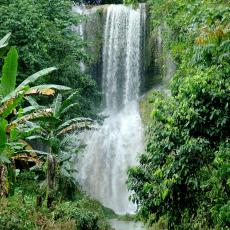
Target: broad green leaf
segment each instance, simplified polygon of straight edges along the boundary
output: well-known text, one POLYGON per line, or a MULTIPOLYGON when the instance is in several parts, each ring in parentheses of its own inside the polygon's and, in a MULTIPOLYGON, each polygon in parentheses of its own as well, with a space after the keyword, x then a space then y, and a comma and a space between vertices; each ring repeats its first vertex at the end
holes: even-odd
POLYGON ((10 129, 16 127, 21 124, 23 124, 29 121, 34 120, 41 118, 46 118, 51 117, 53 113, 52 109, 48 109, 50 108, 46 109, 42 109, 29 114, 27 114, 15 120, 9 124, 8 128, 10 129))
POLYGON ((24 108, 23 109, 23 110, 21 114, 24 115, 32 112, 36 110, 37 109, 41 109, 45 107, 40 106, 42 107, 36 106, 37 107, 33 106, 29 106, 24 108))
POLYGON ((79 103, 75 103, 71 104, 65 108, 61 111, 61 114, 66 114, 64 113, 68 112, 68 110, 75 107, 79 105, 79 103))
POLYGON ((43 151, 32 149, 34 150, 25 150, 24 153, 36 153, 40 155, 49 155, 49 153, 43 151))
POLYGON ((76 95, 79 95, 79 91, 76 91, 70 95, 67 99, 63 101, 62 105, 62 109, 63 109, 68 106, 69 106, 69 103, 70 105, 72 101, 76 95))
POLYGON ((4 63, 2 71, 1 86, 1 94, 4 96, 8 95, 10 93, 15 89, 17 72, 18 64, 18 54, 16 48, 11 48, 7 55, 8 56, 4 59, 4 63))
POLYGON ((3 48, 7 46, 11 35, 11 33, 9 33, 3 37, 0 41, 0 49, 3 48))
POLYGON ((24 98, 29 102, 31 106, 35 107, 39 107, 39 105, 34 98, 33 98, 29 96, 24 98))
POLYGON ((76 131, 91 130, 94 128, 91 124, 91 122, 77 122, 79 123, 74 123, 60 130, 57 134, 57 136, 60 136, 70 132, 76 131))
POLYGON ((167 196, 169 192, 169 190, 168 189, 164 189, 162 193, 162 198, 164 201, 167 196))
POLYGON ((51 89, 64 90, 69 90, 72 88, 65 86, 53 84, 43 84, 45 85, 41 85, 35 86, 30 88, 30 90, 34 90, 32 89, 37 90, 51 89))
POLYGON ((13 98, 19 97, 17 96, 21 94, 26 94, 24 93, 28 90, 29 86, 25 86, 25 87, 20 90, 20 91, 15 89, 15 90, 10 93, 3 98, 0 102, 1 103, 5 103, 7 101, 12 99, 13 98))
POLYGON ((60 110, 62 102, 62 95, 60 94, 59 93, 53 103, 53 109, 54 113, 53 111, 54 117, 58 117, 59 115, 60 110))
POLYGON ((30 140, 39 139, 47 141, 47 139, 40 135, 32 135, 34 136, 30 136, 26 138, 26 140, 30 140))
POLYGON ((29 84, 34 82, 39 78, 45 76, 49 74, 55 70, 57 70, 57 68, 55 67, 49 67, 51 68, 47 68, 40 71, 30 76, 19 85, 16 89, 16 90, 20 90, 23 87, 29 85, 29 84))
POLYGON ((76 117, 78 118, 74 118, 69 120, 65 122, 56 129, 58 130, 62 130, 62 129, 67 127, 74 123, 78 123, 87 122, 91 123, 93 122, 92 119, 88 118, 80 117, 76 117))
POLYGON ((5 155, 0 155, 0 162, 11 163, 11 162, 7 156, 5 155))
POLYGON ((16 129, 12 129, 10 132, 10 141, 12 142, 17 140, 19 135, 19 131, 16 129))
POLYGON ((23 108, 23 110, 22 114, 30 113, 37 109, 38 110, 46 108, 44 106, 40 106, 36 101, 35 99, 29 96, 25 96, 27 97, 23 97, 30 103, 31 106, 30 106, 23 108))
POLYGON ((6 128, 8 123, 7 122, 5 119, 0 119, 0 147, 4 147, 7 141, 6 128))
POLYGON ((55 94, 55 90, 70 90, 71 88, 64 86, 60 85, 49 84, 45 85, 42 85, 36 86, 29 88, 29 89, 26 93, 26 95, 40 94, 45 95, 49 95, 47 96, 53 95, 55 94))
POLYGON ((18 105, 23 100, 24 92, 20 92, 15 98, 12 98, 8 100, 2 105, 0 107, 0 115, 4 118, 5 118, 12 113, 12 112, 18 105))

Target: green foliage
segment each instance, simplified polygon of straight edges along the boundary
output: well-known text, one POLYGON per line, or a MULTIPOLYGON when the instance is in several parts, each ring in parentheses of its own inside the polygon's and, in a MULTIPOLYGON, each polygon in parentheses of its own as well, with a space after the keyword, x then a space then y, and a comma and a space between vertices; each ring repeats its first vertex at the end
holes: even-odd
POLYGON ((123 4, 130 5, 136 5, 138 2, 135 0, 124 0, 123 3, 123 4))
POLYGON ((162 1, 150 1, 151 13, 153 26, 156 27, 165 23, 169 29, 163 31, 164 35, 164 46, 170 49, 177 64, 178 68, 171 85, 172 97, 160 94, 152 94, 152 120, 147 132, 147 142, 146 151, 140 157, 140 165, 129 169, 128 187, 135 193, 130 197, 137 203, 141 218, 151 224, 155 223, 162 217, 168 217, 168 229, 229 229, 229 213, 230 203, 229 182, 230 178, 229 167, 229 156, 230 112, 229 108, 230 98, 230 83, 229 79, 230 67, 229 53, 230 49, 229 41, 230 37, 229 28, 229 7, 225 2, 201 1, 168 0, 162 1))
POLYGON ((1 147, 5 145, 7 141, 6 130, 7 124, 8 124, 6 120, 2 119, 0 121, 1 126, 0 124, 0 138, 1 136, 0 141, 0 145, 1 147))
POLYGON ((45 173, 41 171, 38 171, 38 169, 35 165, 34 170, 33 168, 29 170, 24 170, 20 171, 18 168, 17 172, 16 181, 15 185, 24 197, 30 196, 34 196, 34 197, 40 193, 42 193, 40 184, 43 179, 44 181, 45 175, 45 173))
POLYGON ((34 82, 39 78, 45 76, 49 74, 55 70, 57 70, 57 68, 55 67, 49 67, 51 68, 47 68, 39 71, 25 79, 22 83, 21 82, 17 88, 18 89, 19 89, 30 84, 34 82))
MULTIPOLYGON (((43 85, 31 88, 28 86, 40 78, 56 70, 56 68, 54 67, 44 69, 28 77, 15 89, 17 73, 18 59, 17 49, 11 48, 8 53, 3 66, 3 71, 0 87, 0 125, 1 123, 0 132, 0 161, 2 168, 7 173, 1 174, 0 184, 4 191, 12 193, 14 189, 14 168, 11 157, 16 154, 26 152, 24 149, 25 145, 19 142, 21 137, 25 138, 31 135, 35 130, 38 131, 38 127, 27 127, 27 130, 22 126, 30 120, 37 119, 41 117, 49 117, 52 111, 43 109, 37 112, 33 112, 39 106, 31 97, 29 100, 33 105, 35 104, 34 108, 27 108, 27 113, 23 115, 23 109, 19 109, 18 115, 15 110, 21 105, 26 94, 35 94, 42 93, 40 94, 50 95, 50 89, 52 95, 55 91, 51 88, 66 90, 71 88, 57 85, 43 85), (8 176, 6 168, 5 163, 8 163, 8 176)), ((1 51, 5 47, 10 35, 10 34, 4 37, 0 42, 2 45, 1 51)), ((54 109, 59 111, 57 104, 54 109)))
POLYGON ((9 159, 8 158, 4 153, 5 148, 6 148, 7 141, 6 128, 8 124, 6 120, 1 118, 0 121, 0 164, 1 162, 5 162, 9 163, 9 159))
POLYGON ((221 143, 219 147, 215 153, 215 157, 211 165, 207 168, 203 168, 201 172, 202 172, 202 176, 201 185, 203 191, 207 191, 206 195, 202 201, 201 207, 205 207, 207 211, 210 207, 210 204, 213 204, 209 213, 208 214, 210 219, 212 219, 217 229, 223 229, 227 227, 225 226, 230 226, 230 214, 229 216, 230 205, 229 201, 230 189, 230 142, 228 138, 226 141, 221 143))
MULTIPOLYGON (((75 171, 72 166, 71 163, 72 158, 75 157, 72 155, 79 152, 77 147, 75 151, 71 151, 66 147, 71 143, 66 143, 62 137, 70 132, 78 131, 82 131, 82 129, 89 129, 91 125, 92 121, 91 119, 78 117, 69 120, 67 115, 70 109, 75 108, 80 104, 73 102, 78 95, 78 92, 75 92, 65 99, 63 99, 61 94, 58 94, 49 108, 43 107, 44 113, 41 113, 41 116, 37 117, 38 119, 34 119, 33 126, 37 127, 39 128, 34 130, 33 135, 28 136, 26 140, 40 139, 48 146, 49 150, 48 152, 33 150, 43 158, 43 165, 46 158, 46 163, 48 163, 51 156, 54 160, 52 171, 49 165, 45 170, 47 177, 45 183, 47 186, 47 196, 51 193, 48 190, 52 189, 52 193, 56 196, 60 196, 61 198, 65 198, 74 199, 74 191, 78 185, 75 178, 73 174, 75 171), (49 181, 51 181, 48 174, 53 174, 55 180, 53 188, 49 188, 49 181), (46 111, 50 111, 47 115, 46 111)), ((38 103, 30 98, 28 98, 28 102, 31 104, 29 107, 32 111, 39 107, 38 103)), ((28 115, 30 116, 35 116, 36 111, 28 115)), ((21 128, 22 127, 18 126, 18 133, 21 128)), ((25 114, 24 118, 27 116, 25 114)))
POLYGON ((5 54, 5 53, 7 50, 8 43, 11 35, 11 33, 9 33, 3 37, 0 41, 0 58, 3 58, 5 54))
POLYGON ((73 203, 69 202, 66 202, 62 204, 55 210, 54 214, 54 218, 61 218, 65 217, 73 219, 76 221, 76 229, 83 230, 105 230, 110 229, 108 224, 106 223, 105 218, 103 211, 103 210, 99 204, 95 201, 89 198, 85 197, 86 198, 83 197, 82 199, 78 201, 73 203))
POLYGON ((8 46, 9 38, 10 40, 11 33, 9 33, 3 37, 0 41, 0 49, 2 49, 8 46))
POLYGON ((20 181, 17 185, 16 194, 8 199, 0 199, 0 228, 8 230, 13 229, 21 230, 34 229, 59 229, 82 230, 80 229, 89 230, 95 229, 102 230, 110 230, 111 228, 106 221, 104 213, 104 208, 97 202, 81 194, 77 194, 79 195, 77 200, 73 202, 67 202, 57 203, 53 208, 53 210, 49 210, 45 207, 41 207, 39 208, 35 206, 35 199, 34 192, 37 186, 33 184, 27 187, 26 183, 31 182, 32 177, 28 174, 22 173, 20 181), (22 197, 22 191, 24 194, 22 197), (24 179, 24 184, 23 181, 23 177, 24 179))
MULTIPOLYGON (((3 33, 7 30, 13 32, 11 43, 17 45, 19 48, 19 52, 21 55, 20 64, 21 68, 23 67, 24 76, 30 72, 35 72, 44 67, 49 66, 50 62, 55 56, 58 49, 65 49, 61 47, 61 41, 63 46, 68 43, 74 41, 72 40, 64 42, 64 37, 64 32, 69 33, 70 29, 68 27, 73 22, 79 20, 73 17, 69 11, 71 8, 71 2, 67 0, 59 2, 57 1, 43 1, 35 2, 31 0, 27 1, 23 0, 14 1, 8 0, 1 4, 2 17, 1 18, 1 33, 3 33), (51 57, 51 49, 58 44, 58 48, 53 50, 55 52, 51 57)), ((61 56, 59 52, 58 56, 61 56)))
MULTIPOLYGON (((72 29, 72 25, 79 22, 80 16, 71 12, 72 1, 68 0, 60 1, 8 0, 1 2, 0 35, 12 31, 12 37, 10 44, 18 46, 20 56, 18 69, 18 56, 16 48, 8 48, 10 33, 0 40, 0 59, 8 53, 4 63, 1 59, 0 65, 3 69, 1 77, 0 100, 0 160, 1 166, 8 163, 6 173, 5 178, 0 178, 1 186, 10 197, 6 199, 0 199, 0 229, 31 229, 50 228, 58 229, 52 225, 53 221, 50 211, 40 205, 38 201, 46 193, 42 188, 47 187, 48 177, 46 182, 46 172, 50 171, 50 156, 57 161, 54 166, 55 176, 58 182, 51 190, 47 189, 47 194, 53 196, 53 190, 58 191, 54 198, 53 207, 58 203, 57 198, 75 198, 75 191, 77 184, 73 176, 73 170, 70 164, 71 154, 62 150, 61 142, 64 134, 70 131, 87 127, 91 124, 92 120, 83 118, 72 118, 80 114, 94 116, 96 115, 92 109, 93 102, 99 98, 94 81, 88 76, 81 73, 78 63, 82 61, 88 62, 89 57, 83 52, 84 43, 72 29), (19 154, 31 154, 39 164, 31 168, 29 172, 20 172, 15 184, 15 172, 12 156, 19 154), (19 143, 19 139, 30 139, 40 138, 48 142, 50 153, 36 151, 43 159, 39 161, 33 149, 26 149, 27 143, 19 143), (54 95, 56 90, 71 90, 68 86, 75 87, 79 89, 67 98, 68 94, 58 95, 51 107, 47 108, 48 101, 46 96, 54 95), (52 72, 57 68, 45 68, 54 64, 59 67, 59 73, 52 72), (46 83, 34 87, 34 82, 38 80, 46 83), (39 94, 43 96, 37 96, 39 103, 31 97, 39 94), (17 185, 16 193, 13 197, 13 188, 17 185), (46 75, 50 75, 44 81, 40 78, 46 75), (26 78, 32 71, 36 73, 26 78), (37 206, 35 209, 35 196, 37 200, 37 206), (74 113, 78 105, 78 114, 74 113), (67 86, 58 85, 63 82, 67 86), (47 156, 47 162, 42 160, 47 156), (18 84, 16 88, 16 76, 18 84), (72 101, 78 99, 78 103, 72 101)), ((59 222, 69 223, 72 229, 94 229, 94 225, 99 229, 108 229, 104 216, 98 204, 98 214, 93 209, 89 211, 82 204, 78 214, 73 217, 68 213, 57 220, 59 222)), ((33 158, 28 155, 28 159, 33 158)), ((74 203, 69 205, 74 207, 74 203)))
POLYGON ((15 89, 17 72, 18 62, 18 54, 16 48, 11 48, 7 55, 7 57, 5 58, 3 67, 2 72, 0 94, 2 94, 4 96, 8 95, 10 93, 15 89))
MULTIPOLYGON (((80 20, 80 15, 75 14, 71 11, 72 7, 72 0, 67 0, 59 1, 53 0, 49 1, 43 0, 39 1, 29 0, 6 0, 1 3, 0 13, 1 15, 0 22, 1 26, 0 31, 0 36, 5 35, 8 31, 12 32, 12 36, 10 44, 18 47, 20 57, 17 82, 21 82, 29 75, 49 66, 58 66, 59 72, 54 72, 45 80, 46 84, 49 83, 63 85, 73 88, 79 89, 80 106, 79 115, 88 116, 95 116, 95 112, 92 112, 92 108, 97 108, 93 102, 99 102, 100 97, 97 91, 96 83, 88 76, 82 74, 79 65, 81 61, 88 62, 89 58, 84 51, 85 42, 72 30, 72 24, 76 25, 80 20)), ((44 80, 40 80, 40 83, 44 83, 44 80)))
POLYGON ((101 4, 121 4, 124 2, 121 0, 101 0, 100 3, 101 4))
POLYGON ((32 205, 31 199, 26 202, 26 205, 22 205, 23 203, 22 198, 20 197, 14 197, 9 200, 9 202, 2 200, 0 201, 1 203, 0 214, 0 228, 3 229, 9 230, 13 229, 20 230, 32 229, 36 229, 36 223, 32 217, 31 219, 31 214, 35 211, 33 206, 32 205))

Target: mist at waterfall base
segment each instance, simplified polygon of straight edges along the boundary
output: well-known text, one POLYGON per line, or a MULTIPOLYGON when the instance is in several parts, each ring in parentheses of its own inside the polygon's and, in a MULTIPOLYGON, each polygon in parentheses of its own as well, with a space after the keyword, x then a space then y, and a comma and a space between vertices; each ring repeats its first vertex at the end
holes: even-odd
POLYGON ((141 73, 141 60, 143 28, 145 21, 145 10, 142 4, 135 10, 130 7, 121 5, 110 5, 107 9, 104 30, 102 84, 103 101, 104 109, 102 114, 108 116, 97 130, 82 133, 79 138, 87 145, 76 161, 77 178, 83 190, 101 202, 104 206, 113 209, 117 214, 134 213, 137 207, 129 200, 129 193, 126 186, 127 175, 127 171, 130 166, 137 164, 137 154, 143 151, 143 129, 138 105, 141 73))

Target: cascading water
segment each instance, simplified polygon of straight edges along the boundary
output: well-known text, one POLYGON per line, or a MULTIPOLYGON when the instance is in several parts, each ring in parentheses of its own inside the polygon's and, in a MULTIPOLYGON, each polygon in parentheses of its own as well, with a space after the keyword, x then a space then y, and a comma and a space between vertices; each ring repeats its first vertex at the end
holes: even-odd
POLYGON ((109 116, 104 121, 103 125, 96 130, 85 133, 82 137, 86 146, 84 152, 78 161, 76 166, 78 171, 78 179, 84 190, 91 195, 103 203, 103 205, 112 209, 117 213, 122 214, 135 212, 136 207, 128 200, 129 194, 125 183, 127 179, 127 171, 129 166, 137 164, 137 157, 138 153, 143 151, 143 130, 139 110, 139 103, 138 105, 141 70, 141 63, 143 27, 145 23, 145 10, 142 4, 135 10, 130 7, 119 5, 110 5, 107 9, 106 21, 104 29, 103 62, 102 91, 104 95, 104 109, 103 114, 109 116))

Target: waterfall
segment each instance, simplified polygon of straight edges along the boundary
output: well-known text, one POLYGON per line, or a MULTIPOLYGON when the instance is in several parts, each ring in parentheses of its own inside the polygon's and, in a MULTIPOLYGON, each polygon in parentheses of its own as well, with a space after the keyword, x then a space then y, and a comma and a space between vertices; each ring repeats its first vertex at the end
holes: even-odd
POLYGON ((144 9, 142 4, 135 10, 130 7, 121 5, 111 5, 107 7, 106 19, 104 29, 102 84, 103 101, 104 109, 103 114, 107 116, 102 125, 97 130, 84 133, 81 137, 86 145, 84 152, 78 160, 76 164, 76 168, 78 172, 77 178, 83 189, 88 193, 100 201, 103 205, 112 209, 117 213, 122 214, 135 212, 136 206, 129 201, 129 193, 126 187, 127 171, 130 166, 137 164, 137 154, 143 151, 143 130, 139 110, 139 91, 141 79, 141 58, 143 46, 142 35, 143 37, 143 25, 145 24, 144 9))

